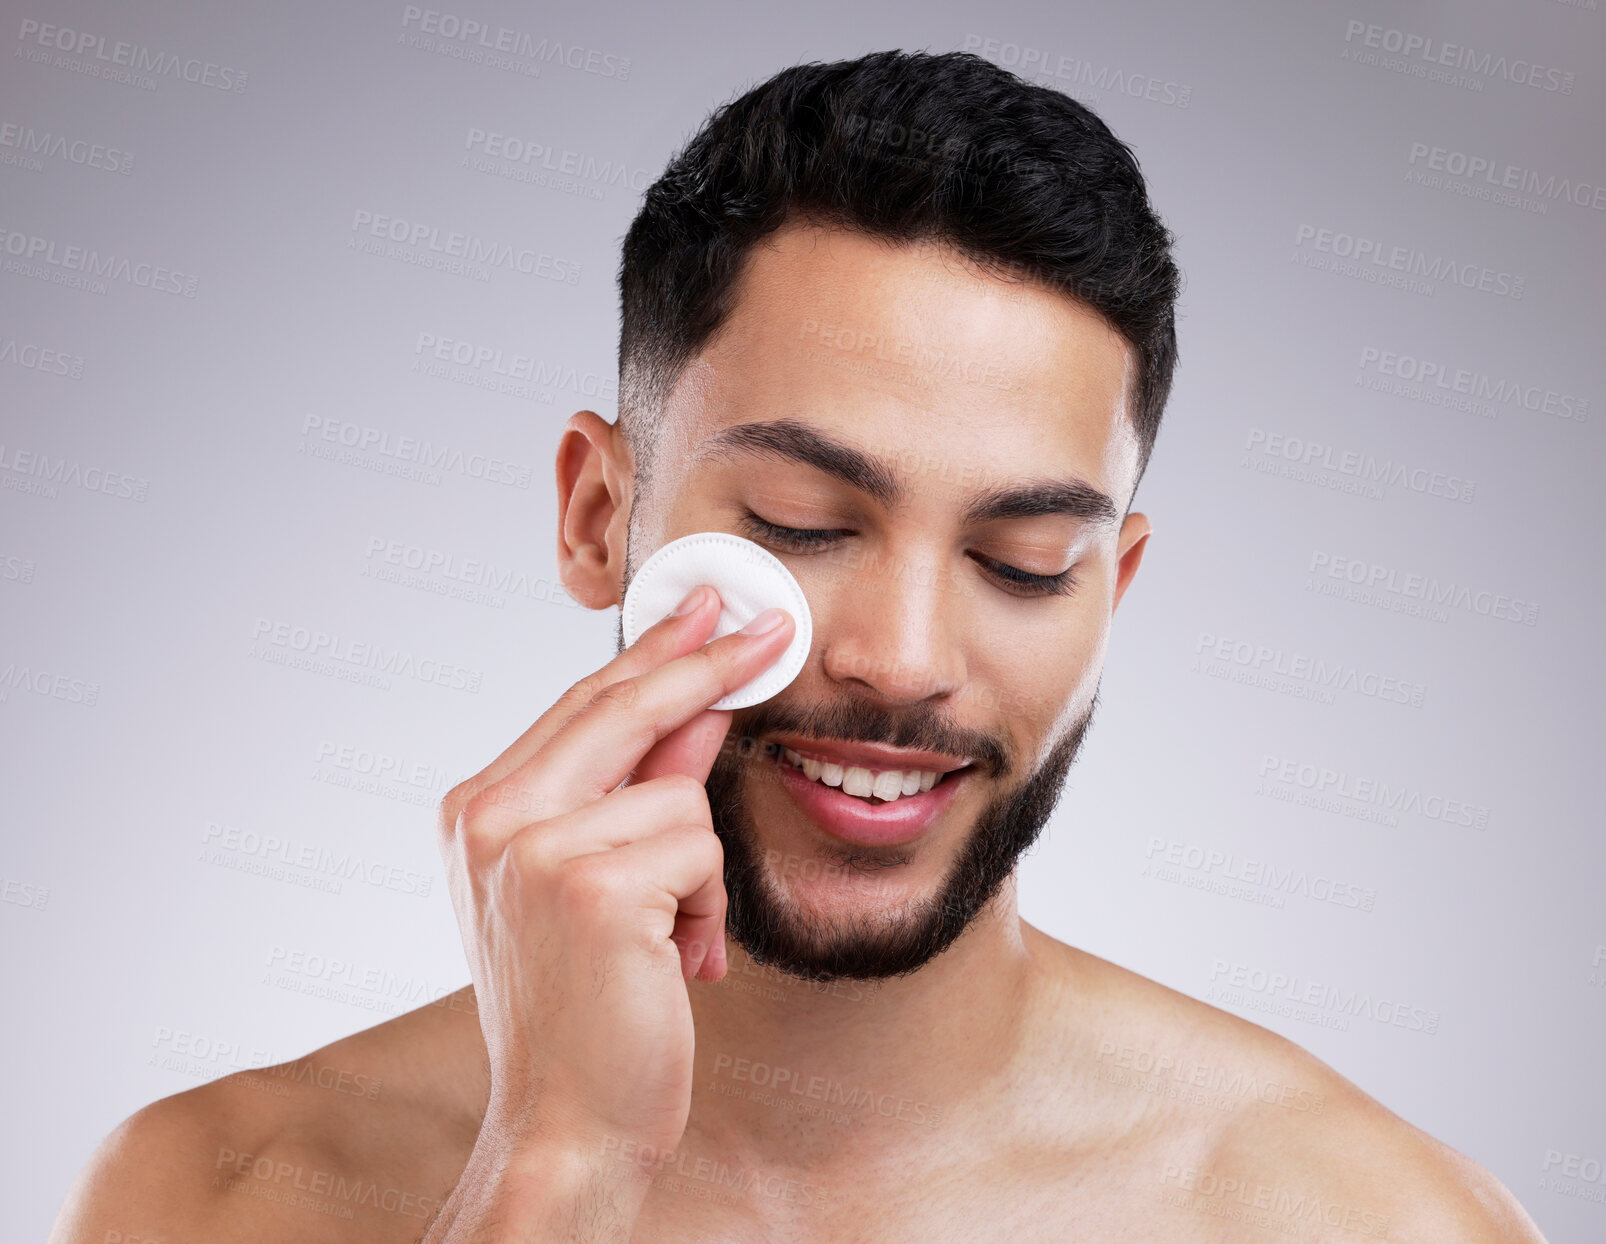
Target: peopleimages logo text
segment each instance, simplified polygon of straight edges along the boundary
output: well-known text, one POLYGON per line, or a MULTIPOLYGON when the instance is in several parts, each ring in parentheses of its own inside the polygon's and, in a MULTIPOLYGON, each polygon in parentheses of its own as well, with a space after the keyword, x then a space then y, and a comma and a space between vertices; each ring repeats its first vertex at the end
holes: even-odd
POLYGON ((1431 280, 1440 280, 1483 292, 1520 299, 1523 295, 1525 280, 1523 276, 1443 255, 1433 255, 1412 246, 1386 245, 1383 241, 1301 222, 1296 228, 1295 245, 1357 264, 1366 264, 1431 280))
POLYGON ((586 48, 503 26, 492 27, 481 21, 409 4, 403 11, 402 28, 547 64, 557 62, 568 68, 622 81, 627 80, 631 65, 630 58, 586 48))
POLYGON ((1549 174, 1542 175, 1536 170, 1500 161, 1490 156, 1412 141, 1409 150, 1408 164, 1414 167, 1420 164, 1430 170, 1473 181, 1480 181, 1490 187, 1522 192, 1552 201, 1565 201, 1598 211, 1606 211, 1606 185, 1549 174))
POLYGON ((47 49, 160 78, 175 78, 197 85, 231 93, 242 93, 246 88, 248 74, 240 69, 192 57, 185 57, 121 40, 109 41, 102 35, 26 18, 21 21, 18 37, 19 41, 47 49))
POLYGON ((1398 29, 1352 19, 1346 23, 1345 41, 1417 61, 1528 86, 1549 92, 1573 93, 1575 75, 1571 72, 1546 67, 1526 59, 1508 57, 1398 29))

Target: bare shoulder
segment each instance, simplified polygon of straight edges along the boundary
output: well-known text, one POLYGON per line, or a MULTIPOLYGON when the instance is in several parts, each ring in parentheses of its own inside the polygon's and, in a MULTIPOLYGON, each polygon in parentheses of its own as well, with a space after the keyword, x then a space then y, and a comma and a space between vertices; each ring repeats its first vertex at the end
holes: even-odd
POLYGON ((103 1140, 77 1178, 57 1218, 50 1244, 217 1241, 415 1240, 455 1181, 473 1145, 478 1126, 473 1109, 480 1067, 459 1039, 455 1055, 451 1041, 462 1029, 428 1005, 279 1065, 234 1074, 156 1101, 132 1114, 103 1140))
POLYGON ((1396 1114, 1309 1051, 1240 1019, 1254 1034, 1250 1038, 1289 1079, 1314 1084, 1323 1099, 1323 1112, 1302 1121, 1267 1104, 1246 1114, 1223 1135, 1213 1159, 1225 1169, 1266 1170, 1275 1189, 1272 1200, 1301 1206, 1310 1223, 1320 1222, 1336 1239, 1371 1233, 1374 1238, 1440 1244, 1543 1244, 1542 1234, 1510 1190, 1481 1165, 1396 1114))
POLYGON ((1479 1163, 1396 1114, 1318 1058, 1283 1038, 1260 1029, 1267 1052, 1288 1078, 1317 1086, 1324 1102, 1321 1112, 1299 1120, 1269 1104, 1247 1112, 1223 1134, 1211 1160, 1222 1172, 1241 1171, 1268 1188, 1261 1196, 1281 1210, 1320 1225, 1335 1241, 1360 1235, 1416 1244, 1544 1244, 1544 1237, 1508 1187, 1479 1163))
POLYGON ((1081 1016, 1067 1066, 1112 1103, 1131 1112, 1126 1129, 1145 1138, 1136 1188, 1191 1223, 1177 1238, 1235 1238, 1250 1224, 1314 1239, 1401 1241, 1422 1244, 1544 1244, 1544 1238, 1512 1193, 1481 1165, 1397 1115, 1316 1056, 1275 1032, 1033 931, 1041 956, 1067 982, 1066 1016, 1081 1016))

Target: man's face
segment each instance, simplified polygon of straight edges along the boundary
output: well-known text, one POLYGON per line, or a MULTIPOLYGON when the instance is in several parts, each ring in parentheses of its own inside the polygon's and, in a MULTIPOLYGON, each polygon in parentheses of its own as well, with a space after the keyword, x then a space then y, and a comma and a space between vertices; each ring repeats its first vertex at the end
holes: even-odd
POLYGON ((702 529, 735 532, 779 556, 803 587, 813 613, 814 647, 800 675, 779 696, 737 713, 707 783, 715 828, 725 845, 730 934, 756 958, 804 977, 880 977, 914 970, 948 946, 996 894, 1048 818, 1093 712, 1111 615, 1142 554, 1147 519, 1122 515, 1134 484, 1139 449, 1128 418, 1131 348, 1092 312, 1059 292, 981 275, 946 247, 893 247, 857 233, 794 225, 778 230, 750 256, 727 327, 688 369, 668 401, 650 494, 632 498, 627 575, 665 542, 702 529), (872 744, 931 751, 945 759, 895 767, 946 771, 931 790, 881 804, 812 782, 776 744, 803 752, 872 744), (934 808, 889 830, 874 818, 934 808), (799 538, 774 528, 823 533, 799 538))

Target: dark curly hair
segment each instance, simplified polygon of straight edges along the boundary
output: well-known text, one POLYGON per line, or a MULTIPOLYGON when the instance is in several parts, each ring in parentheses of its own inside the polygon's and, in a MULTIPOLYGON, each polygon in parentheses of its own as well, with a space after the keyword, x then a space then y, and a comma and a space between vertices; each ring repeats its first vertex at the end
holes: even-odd
POLYGON ((1139 363, 1132 415, 1140 447, 1137 479, 1142 479, 1157 434, 1177 357, 1174 310, 1181 279, 1169 252, 1174 238, 1151 207, 1137 160, 1101 119, 1081 103, 1057 90, 1033 84, 969 52, 934 54, 889 49, 842 61, 791 66, 718 108, 652 184, 624 239, 618 276, 621 296, 619 417, 646 485, 663 403, 689 361, 710 343, 733 309, 741 266, 756 241, 793 218, 849 228, 896 243, 945 243, 994 276, 1062 289, 1098 311, 1135 349, 1139 363))

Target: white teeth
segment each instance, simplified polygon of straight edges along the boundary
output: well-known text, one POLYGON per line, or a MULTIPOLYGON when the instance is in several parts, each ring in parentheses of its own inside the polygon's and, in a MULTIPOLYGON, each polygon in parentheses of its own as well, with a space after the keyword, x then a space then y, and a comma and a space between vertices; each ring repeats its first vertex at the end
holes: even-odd
POLYGON ((860 766, 848 766, 804 756, 793 749, 782 747, 782 752, 786 760, 803 771, 808 778, 842 789, 844 793, 863 798, 875 797, 889 802, 898 798, 930 790, 943 774, 931 771, 905 770, 876 771, 860 766))
POLYGON ((846 766, 841 787, 843 793, 860 797, 868 797, 873 793, 873 782, 870 770, 857 766, 846 766))
POLYGON ((888 771, 875 774, 872 783, 872 792, 875 796, 888 801, 901 797, 904 778, 904 774, 900 771, 888 771))

